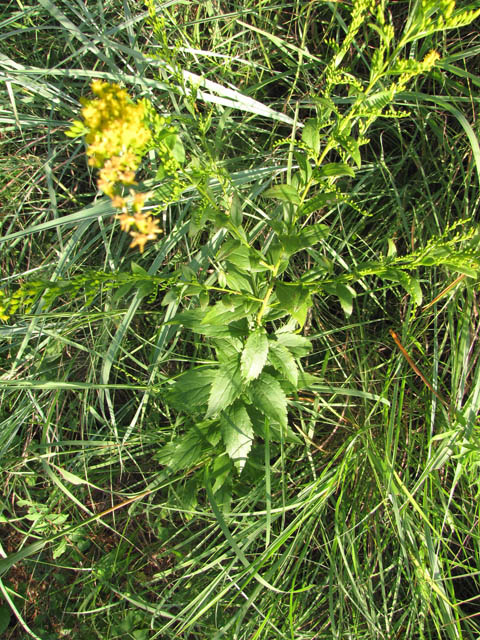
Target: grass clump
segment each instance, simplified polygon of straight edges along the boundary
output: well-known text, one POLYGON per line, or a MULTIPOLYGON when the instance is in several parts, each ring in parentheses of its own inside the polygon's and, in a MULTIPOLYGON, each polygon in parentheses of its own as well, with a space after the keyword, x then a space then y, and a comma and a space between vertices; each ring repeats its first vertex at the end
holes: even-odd
POLYGON ((480 150, 476 134, 477 30, 480 8, 426 0, 413 4, 357 0, 350 5, 292 2, 279 6, 258 0, 245 3, 115 3, 73 7, 64 1, 10 9, 2 13, 4 153, 2 240, 0 457, 3 483, 0 629, 6 638, 205 638, 472 639, 479 634, 477 500, 479 378, 477 308, 480 150))

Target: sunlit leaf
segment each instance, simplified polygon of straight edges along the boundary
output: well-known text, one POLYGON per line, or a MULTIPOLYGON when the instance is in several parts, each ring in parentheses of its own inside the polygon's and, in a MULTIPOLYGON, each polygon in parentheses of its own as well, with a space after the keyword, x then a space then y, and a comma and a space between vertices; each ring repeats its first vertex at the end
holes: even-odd
POLYGON ((221 413, 220 422, 223 441, 227 452, 240 473, 243 468, 252 445, 254 435, 250 418, 244 405, 237 402, 221 413))
POLYGON ((216 415, 233 403, 239 396, 243 390, 243 386, 240 374, 240 366, 237 360, 232 362, 223 364, 217 369, 211 386, 206 417, 216 415))
POLYGON ((267 358, 269 343, 267 336, 264 329, 260 328, 251 333, 246 342, 241 357, 241 371, 243 379, 248 382, 258 377, 263 369, 267 358))
POLYGON ((292 185, 284 184, 280 184, 272 187, 266 190, 263 194, 266 197, 277 199, 291 204, 297 205, 301 203, 300 197, 296 189, 292 185))
POLYGON ((294 358, 291 352, 286 347, 276 340, 271 340, 269 346, 268 360, 272 365, 278 371, 295 387, 297 387, 298 379, 298 369, 294 358))
POLYGON ((287 400, 284 392, 281 387, 279 382, 271 375, 263 372, 260 377, 252 382, 249 389, 250 397, 254 406, 262 412, 267 417, 280 425, 281 428, 286 429, 287 425, 287 400))

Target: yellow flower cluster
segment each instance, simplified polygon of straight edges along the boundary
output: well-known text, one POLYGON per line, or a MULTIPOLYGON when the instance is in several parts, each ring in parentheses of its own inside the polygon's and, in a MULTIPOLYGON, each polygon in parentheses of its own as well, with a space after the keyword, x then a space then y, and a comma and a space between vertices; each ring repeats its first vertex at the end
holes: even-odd
POLYGON ((96 97, 91 100, 83 99, 82 117, 88 130, 86 137, 89 164, 99 169, 98 188, 111 198, 115 208, 121 209, 122 213, 116 216, 120 221, 122 230, 128 232, 134 238, 129 247, 138 246, 142 253, 147 241, 156 239, 161 230, 156 220, 149 215, 142 213, 145 200, 149 194, 137 192, 130 190, 133 200, 133 213, 129 213, 128 201, 118 193, 118 185, 128 186, 135 185, 135 175, 146 147, 151 138, 151 133, 145 122, 146 110, 144 103, 135 104, 130 98, 127 92, 118 85, 96 80, 91 83, 91 88, 96 97))
POLYGON ((9 306, 7 297, 4 292, 0 290, 0 320, 3 321, 7 321, 9 318, 11 314, 10 309, 9 311, 9 306))
POLYGON ((145 107, 143 103, 134 104, 126 91, 116 84, 111 84, 96 79, 91 85, 92 92, 98 97, 92 100, 82 99, 83 108, 81 112, 85 124, 89 129, 86 139, 88 146, 87 154, 90 158, 88 164, 98 168, 104 166, 106 160, 116 157, 129 156, 129 166, 134 170, 138 167, 139 157, 151 136, 150 130, 145 126, 145 107))
POLYGON ((0 320, 5 322, 13 315, 17 312, 20 307, 24 307, 26 312, 28 313, 35 302, 43 291, 44 287, 41 281, 31 281, 21 285, 17 290, 10 295, 7 295, 4 291, 0 290, 0 320))
POLYGON ((130 193, 133 199, 132 204, 133 213, 129 212, 126 199, 119 196, 113 198, 112 203, 115 207, 122 210, 122 213, 116 216, 119 221, 122 230, 129 233, 133 240, 130 245, 131 248, 138 246, 142 254, 147 241, 156 239, 161 230, 158 226, 158 221, 153 217, 142 212, 145 201, 151 194, 145 193, 135 192, 131 189, 130 193), (131 230, 133 228, 137 230, 131 230))
POLYGON ((433 68, 441 56, 436 50, 430 50, 421 62, 413 59, 402 59, 398 61, 396 65, 390 72, 401 74, 397 83, 393 85, 396 93, 403 91, 406 87, 408 82, 413 78, 429 71, 433 68))
POLYGON ((106 161, 104 165, 99 171, 99 178, 97 182, 98 188, 113 199, 115 192, 115 187, 118 182, 124 185, 132 185, 136 184, 135 179, 135 173, 137 166, 137 160, 133 154, 128 152, 120 156, 114 156, 106 161))
POLYGON ((423 61, 422 60, 423 69, 426 71, 430 70, 434 67, 435 63, 439 60, 441 56, 440 55, 436 50, 431 50, 425 57, 423 61))

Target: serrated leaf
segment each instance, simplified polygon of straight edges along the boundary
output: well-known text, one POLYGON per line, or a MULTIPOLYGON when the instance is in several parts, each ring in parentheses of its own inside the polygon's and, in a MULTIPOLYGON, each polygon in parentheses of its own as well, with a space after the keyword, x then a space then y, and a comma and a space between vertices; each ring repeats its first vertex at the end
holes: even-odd
POLYGON ((389 269, 388 274, 384 274, 386 278, 390 279, 389 276, 395 275, 396 277, 391 279, 396 279, 403 287, 407 293, 411 295, 416 305, 421 305, 423 297, 421 288, 416 278, 410 274, 404 272, 398 269, 389 269))
POLYGON ((278 343, 286 347, 294 356, 299 358, 308 355, 312 348, 312 345, 309 339, 298 334, 286 332, 278 332, 276 335, 278 343))
POLYGON ((240 368, 238 360, 227 364, 223 364, 216 370, 216 374, 211 386, 206 417, 216 415, 233 403, 243 391, 243 386, 240 373, 240 368))
MULTIPOLYGON (((160 449, 155 455, 155 459, 163 465, 167 466, 174 472, 192 467, 199 462, 206 452, 212 449, 212 445, 209 440, 208 437, 212 428, 211 424, 200 423, 200 426, 195 425, 190 431, 183 435, 176 438, 173 442, 169 443, 160 449)), ((216 427, 218 430, 218 423, 216 427)))
POLYGON ((144 282, 140 282, 137 286, 137 296, 140 298, 146 297, 152 294, 155 290, 155 285, 150 281, 142 281, 144 282))
POLYGON ((267 417, 271 420, 278 423, 282 429, 286 430, 287 426, 287 400, 284 392, 281 387, 279 382, 271 375, 263 372, 258 379, 253 381, 249 388, 249 393, 253 404, 267 417))
POLYGON ((329 232, 329 227, 322 223, 316 223, 305 227, 301 230, 299 235, 301 240, 304 244, 305 248, 314 246, 323 240, 328 236, 329 232))
POLYGON ((252 279, 248 271, 238 269, 227 261, 227 268, 225 272, 226 285, 233 291, 239 291, 253 294, 254 291, 252 279))
POLYGON ((294 155, 299 165, 300 170, 300 174, 305 185, 308 182, 312 175, 312 168, 309 160, 307 155, 303 152, 298 152, 294 151, 294 155))
POLYGON ((394 238, 388 238, 387 241, 388 246, 387 257, 393 257, 397 255, 397 248, 393 239, 394 238))
POLYGON ((408 278, 408 285, 405 287, 407 291, 412 297, 416 305, 421 305, 423 298, 422 290, 418 281, 415 277, 410 274, 407 274, 408 278))
POLYGON ((174 472, 191 467, 197 463, 202 456, 203 448, 204 444, 197 431, 193 431, 180 437, 166 445, 155 455, 155 459, 161 464, 163 464, 174 472))
POLYGON ((263 194, 266 197, 273 198, 292 204, 297 205, 301 203, 300 197, 296 189, 292 185, 284 184, 280 184, 272 187, 266 190, 263 194))
MULTIPOLYGON (((272 218, 265 221, 276 234, 280 235, 288 233, 290 226, 282 219, 272 218)), ((280 206, 276 208, 276 211, 281 213, 282 207, 280 206)))
POLYGON ((305 322, 307 313, 311 305, 311 296, 310 289, 301 283, 298 282, 292 283, 277 282, 275 289, 276 295, 281 307, 289 312, 302 327, 305 322))
POLYGON ((212 490, 214 494, 221 488, 227 478, 231 476, 232 470, 232 465, 231 461, 228 457, 224 455, 220 455, 215 457, 211 466, 211 479, 214 481, 212 486, 212 490))
POLYGON ((259 376, 264 367, 267 358, 269 343, 267 336, 264 329, 257 329, 249 335, 245 344, 241 357, 241 373, 245 382, 249 382, 259 376))
POLYGON ((190 329, 194 332, 212 337, 230 336, 241 337, 245 336, 248 330, 248 324, 245 318, 249 312, 246 308, 242 307, 236 309, 234 314, 231 309, 220 302, 204 311, 199 309, 185 311, 175 316, 168 324, 174 325, 178 324, 190 329), (205 322, 206 314, 212 312, 211 318, 213 322, 205 322))
POLYGON ((199 408, 207 405, 212 384, 217 374, 217 369, 202 367, 197 367, 189 370, 183 373, 177 378, 173 387, 168 396, 171 403, 176 408, 190 412, 199 408))
POLYGON ((296 388, 298 383, 298 369, 294 358, 288 349, 277 341, 271 340, 269 344, 269 348, 268 359, 273 367, 278 371, 296 388))
MULTIPOLYGON (((276 423, 271 422, 268 427, 268 437, 271 442, 293 442, 299 444, 303 441, 298 437, 288 424, 287 428, 281 427, 276 423)), ((252 425, 254 433, 259 435, 262 439, 267 439, 267 432, 265 428, 265 418, 263 414, 251 405, 250 404, 248 411, 252 421, 252 425)), ((250 459, 254 454, 255 450, 255 446, 254 446, 247 462, 247 466, 248 466, 250 459)))
POLYGON ((53 559, 55 560, 65 553, 67 549, 67 542, 65 538, 64 537, 54 549, 52 555, 53 559))
POLYGON ((218 260, 226 260, 237 267, 242 271, 259 272, 265 271, 269 269, 268 265, 265 265, 265 259, 263 255, 253 248, 240 243, 240 241, 235 239, 228 239, 222 246, 218 254, 218 260))
POLYGON ((205 325, 226 325, 233 321, 243 318, 246 314, 243 305, 244 299, 240 296, 235 296, 235 305, 228 305, 221 301, 210 307, 205 314, 201 322, 205 325))
POLYGON ((299 305, 295 308, 295 310, 290 312, 292 316, 298 323, 301 330, 306 322, 307 315, 311 305, 311 300, 310 302, 306 302, 299 305))
POLYGON ((124 296, 125 298, 135 285, 135 283, 133 282, 127 282, 119 287, 113 296, 113 300, 111 300, 115 303, 119 302, 124 296))
POLYGON ((222 436, 226 451, 240 473, 244 466, 248 455, 252 446, 254 435, 250 418, 245 406, 238 401, 221 414, 220 421, 222 436))
POLYGON ((213 343, 218 361, 222 363, 227 363, 233 360, 237 360, 243 348, 243 344, 242 341, 236 338, 225 337, 225 338, 214 339, 213 343))
POLYGON ((144 276, 147 278, 151 279, 151 277, 145 269, 141 266, 136 263, 136 262, 132 261, 131 264, 131 268, 132 274, 144 276))
MULTIPOLYGON (((373 111, 376 110, 380 110, 387 106, 392 100, 392 95, 391 90, 384 90, 368 96, 364 99, 363 104, 369 109, 373 111)), ((382 64, 383 60, 380 59, 378 64, 382 64)), ((380 53, 378 48, 375 53, 380 53)))
POLYGON ((212 466, 212 476, 215 480, 212 489, 213 496, 217 504, 223 512, 230 512, 232 496, 232 464, 229 458, 225 456, 220 456, 215 459, 212 466))
POLYGON ((310 292, 309 288, 299 282, 288 283, 282 282, 276 282, 275 291, 279 302, 283 307, 289 311, 293 310, 308 299, 310 292))
POLYGON ((69 516, 66 514, 58 514, 50 513, 47 517, 49 523, 53 525, 59 526, 67 521, 69 516))
POLYGON ((216 228, 219 229, 226 227, 228 227, 230 220, 229 218, 224 212, 218 211, 215 215, 213 222, 214 222, 216 228))
POLYGON ((273 265, 267 264, 265 257, 261 253, 254 249, 250 248, 249 256, 249 260, 250 264, 249 270, 254 273, 258 273, 273 270, 273 265))
POLYGON ((186 469, 195 465, 201 459, 204 448, 205 442, 197 430, 185 434, 185 436, 177 440, 169 466, 176 471, 180 469, 186 469))
POLYGON ((283 242, 279 239, 274 239, 272 243, 270 244, 267 255, 267 259, 271 264, 276 264, 280 261, 285 260, 288 264, 289 255, 290 255, 283 242))
POLYGON ((177 489, 177 493, 182 507, 185 511, 184 515, 189 521, 194 515, 187 512, 194 510, 198 503, 197 497, 200 487, 200 478, 198 473, 195 474, 185 481, 185 484, 177 489))
POLYGON ((415 277, 399 269, 389 267, 378 271, 378 275, 383 279, 394 281, 398 282, 404 288, 407 293, 411 295, 416 305, 421 305, 423 298, 422 290, 418 281, 415 277))
POLYGON ((203 312, 204 311, 206 310, 209 304, 210 298, 208 290, 202 290, 198 295, 200 308, 203 312))
MULTIPOLYGON (((180 313, 177 313, 173 319, 169 321, 169 324, 174 325, 181 325, 185 327, 193 330, 196 325, 203 321, 206 311, 199 309, 193 309, 191 310, 187 310, 180 313)), ((179 298, 176 296, 172 296, 172 302, 179 298)))
POLYGON ((327 225, 320 223, 316 223, 303 228, 297 234, 293 234, 278 236, 288 255, 292 255, 304 249, 313 247, 327 237, 329 232, 329 228, 327 225))
POLYGON ((249 266, 249 248, 236 239, 230 238, 225 242, 224 242, 217 255, 219 261, 227 259, 241 269, 247 269, 249 266))
POLYGON ((291 234, 279 237, 278 241, 274 241, 270 247, 270 255, 275 263, 279 260, 282 259, 288 260, 290 256, 302 250, 304 247, 298 234, 291 234))

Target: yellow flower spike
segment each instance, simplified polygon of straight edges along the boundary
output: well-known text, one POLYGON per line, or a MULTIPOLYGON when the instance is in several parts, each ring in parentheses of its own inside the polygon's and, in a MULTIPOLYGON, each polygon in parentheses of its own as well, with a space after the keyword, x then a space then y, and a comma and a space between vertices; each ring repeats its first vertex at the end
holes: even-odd
POLYGON ((138 212, 134 214, 135 224, 139 232, 145 234, 150 235, 154 234, 155 236, 163 231, 158 227, 158 221, 150 216, 142 213, 138 212))
POLYGON ((92 92, 96 94, 96 95, 100 95, 104 86, 108 85, 109 84, 104 81, 96 79, 91 82, 91 86, 92 92))
POLYGON ((11 314, 9 313, 8 304, 7 302, 3 303, 2 300, 6 300, 6 297, 4 293, 0 291, 0 320, 5 322, 9 319, 11 314))
MULTIPOLYGON (((88 132, 85 138, 89 165, 99 169, 97 187, 112 199, 112 205, 121 212, 114 217, 119 220, 121 229, 133 238, 130 247, 138 247, 142 253, 147 241, 156 240, 161 231, 157 220, 142 212, 146 201, 152 194, 147 192, 140 192, 130 189, 131 201, 126 199, 121 194, 120 185, 128 186, 136 184, 135 175, 147 145, 151 138, 151 133, 146 123, 147 113, 150 107, 148 102, 133 103, 126 90, 117 85, 95 79, 91 84, 91 89, 96 98, 91 99, 81 99, 83 119, 88 132)), ((177 167, 173 160, 166 158, 172 165, 172 173, 177 167)), ((172 134, 177 130, 172 127, 172 134)))
POLYGON ((135 246, 139 246, 140 253, 143 253, 146 242, 150 240, 156 240, 156 235, 152 234, 145 234, 131 231, 130 234, 132 236, 133 240, 130 245, 130 248, 134 248, 135 246))
POLYGON ((127 213, 123 213, 115 216, 120 222, 120 226, 122 231, 128 232, 132 226, 134 226, 136 222, 134 217, 130 215, 127 213))
POLYGON ((430 70, 435 65, 436 61, 440 59, 440 55, 437 51, 433 50, 431 50, 425 57, 423 61, 423 63, 425 70, 430 70))
POLYGON ((85 124, 90 130, 85 139, 88 145, 87 154, 90 158, 89 164, 98 168, 102 167, 109 158, 129 154, 135 161, 129 161, 129 168, 135 172, 144 148, 151 138, 151 134, 144 121, 145 115, 145 106, 141 103, 135 104, 129 97, 127 92, 116 84, 111 84, 96 79, 91 85, 91 89, 97 97, 92 100, 82 99, 83 108, 81 113, 85 124))
POLYGON ((119 182, 126 185, 136 184, 134 179, 135 177, 135 168, 132 162, 131 154, 127 154, 124 156, 115 156, 107 160, 99 172, 99 179, 103 181, 112 183, 119 182))
POLYGON ((152 196, 152 192, 134 192, 133 190, 129 190, 133 198, 133 209, 137 214, 143 209, 146 200, 152 196))
POLYGON ((115 197, 114 196, 114 187, 115 187, 114 183, 99 178, 97 181, 97 188, 111 198, 115 197))
POLYGON ((112 206, 117 209, 121 209, 125 214, 127 211, 127 204, 125 199, 119 195, 114 195, 112 198, 112 206))
POLYGON ((135 225, 138 231, 131 231, 130 234, 132 236, 133 240, 129 247, 133 248, 139 245, 140 252, 143 253, 144 247, 147 241, 157 239, 158 234, 162 233, 162 231, 158 226, 158 221, 150 216, 138 212, 134 214, 135 225))

